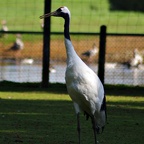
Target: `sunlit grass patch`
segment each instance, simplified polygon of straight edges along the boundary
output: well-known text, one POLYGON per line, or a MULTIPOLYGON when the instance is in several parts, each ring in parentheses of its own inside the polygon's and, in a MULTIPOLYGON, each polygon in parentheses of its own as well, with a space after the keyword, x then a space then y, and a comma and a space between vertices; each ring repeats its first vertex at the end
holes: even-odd
MULTIPOLYGON (((0 143, 4 144, 8 144, 22 143, 27 144, 31 143, 38 144, 71 144, 78 143, 78 139, 76 127, 76 117, 72 102, 67 93, 64 85, 58 84, 53 84, 47 89, 41 88, 36 84, 28 84, 6 83, 1 83, 0 91, 1 89, 0 96, 0 143), (12 84, 13 88, 9 88, 12 84)), ((107 124, 104 131, 102 135, 98 135, 98 139, 101 144, 139 144, 143 143, 144 118, 143 114, 144 108, 144 99, 142 91, 135 88, 136 92, 133 91, 132 95, 127 93, 124 88, 115 88, 116 91, 111 92, 110 88, 106 89, 107 95, 107 124)), ((82 143, 85 144, 93 144, 94 142, 93 132, 92 130, 91 121, 86 121, 82 112, 80 118, 81 123, 82 143)), ((113 85, 112 89, 115 87, 113 85)))

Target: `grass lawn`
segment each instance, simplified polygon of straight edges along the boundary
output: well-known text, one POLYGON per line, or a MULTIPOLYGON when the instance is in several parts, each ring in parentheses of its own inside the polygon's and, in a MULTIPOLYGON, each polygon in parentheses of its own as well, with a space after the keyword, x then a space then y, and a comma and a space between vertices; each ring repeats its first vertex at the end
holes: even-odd
MULTIPOLYGON (((13 144, 17 143, 30 144, 71 144, 78 143, 76 128, 76 118, 74 110, 73 105, 66 91, 65 85, 59 84, 51 84, 49 89, 40 88, 40 84, 23 84, 7 82, 0 82, 0 143, 5 144, 13 144)), ((143 88, 135 87, 106 86, 107 99, 108 121, 104 133, 98 136, 99 144, 142 144, 144 140, 143 138, 144 124, 144 95, 143 88)), ((93 144, 94 142, 93 134, 91 128, 91 121, 86 121, 82 113, 81 115, 82 139, 82 144, 93 144)))
MULTIPOLYGON (((144 13, 129 11, 130 12, 118 11, 110 11, 109 6, 109 1, 107 0, 89 0, 91 1, 85 0, 75 0, 71 1, 63 0, 54 0, 56 1, 52 1, 52 11, 57 9, 58 7, 62 6, 66 6, 70 9, 72 17, 71 22, 71 31, 74 32, 99 32, 99 27, 102 25, 107 25, 108 27, 108 32, 115 32, 122 33, 120 32, 129 33, 144 33, 144 27, 143 29, 144 21, 144 13)), ((38 0, 29 0, 29 3, 25 0, 15 0, 10 2, 4 1, 0 1, 0 7, 1 11, 0 16, 0 20, 4 20, 3 19, 7 20, 7 24, 9 28, 9 30, 18 30, 41 31, 40 22, 39 16, 43 14, 44 10, 43 11, 44 5, 44 1, 38 0)), ((52 26, 51 24, 52 31, 63 31, 63 20, 60 18, 52 18, 52 26)))

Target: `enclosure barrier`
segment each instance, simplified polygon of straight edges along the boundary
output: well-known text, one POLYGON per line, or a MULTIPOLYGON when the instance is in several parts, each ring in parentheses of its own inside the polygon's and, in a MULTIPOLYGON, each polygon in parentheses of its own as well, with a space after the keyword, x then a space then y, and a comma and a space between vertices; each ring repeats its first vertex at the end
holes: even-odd
MULTIPOLYGON (((5 80, 20 82, 42 82, 42 75, 43 39, 43 32, 15 31, 9 31, 3 33, 8 36, 0 39, 0 81, 5 80), (30 58, 34 60, 34 64, 23 64, 11 63, 11 60, 13 63, 14 55, 8 53, 4 51, 9 48, 12 43, 9 39, 15 36, 16 33, 21 33, 24 43, 24 49, 20 52, 22 52, 22 60, 25 59, 30 58)), ((106 50, 105 59, 106 63, 105 64, 105 71, 103 76, 105 76, 104 81, 107 84, 114 84, 137 85, 144 85, 144 71, 143 64, 136 68, 128 68, 125 64, 125 66, 122 65, 127 63, 133 56, 133 50, 138 49, 141 53, 142 56, 144 53, 143 47, 144 43, 144 35, 140 34, 122 34, 106 33, 106 50)), ((52 73, 48 71, 49 75, 49 81, 46 82, 54 83, 53 82, 65 83, 64 77, 64 73, 66 64, 65 63, 66 59, 65 48, 63 40, 63 32, 51 32, 50 55, 49 60, 50 58, 50 65, 54 66, 56 72, 52 73)), ((81 58, 81 53, 91 48, 93 43, 96 43, 97 47, 100 47, 99 33, 80 33, 72 32, 71 35, 73 43, 77 53, 81 58)), ((93 57, 92 61, 89 65, 97 74, 98 70, 98 54, 93 57)), ((99 59, 103 61, 103 56, 99 59)), ((98 72, 101 74, 103 72, 98 72)))

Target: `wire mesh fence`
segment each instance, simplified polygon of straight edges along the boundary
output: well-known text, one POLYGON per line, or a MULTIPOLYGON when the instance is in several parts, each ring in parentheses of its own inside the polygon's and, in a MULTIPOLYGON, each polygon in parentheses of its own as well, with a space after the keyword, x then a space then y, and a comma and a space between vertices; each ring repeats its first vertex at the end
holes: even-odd
MULTIPOLYGON (((72 16, 71 21, 71 26, 70 28, 71 32, 75 32, 75 34, 71 34, 71 38, 76 51, 83 61, 97 73, 98 65, 99 37, 98 33, 101 25, 105 24, 107 27, 108 36, 107 34, 106 54, 105 73, 105 84, 117 84, 140 85, 144 85, 144 67, 143 63, 144 53, 144 35, 129 35, 126 33, 135 33, 144 34, 143 24, 144 26, 144 14, 141 12, 130 11, 126 12, 120 11, 110 11, 110 4, 108 0, 93 0, 89 1, 85 0, 75 0, 71 1, 61 0, 55 0, 52 4, 52 10, 54 10, 61 6, 65 5, 69 7, 72 16), (96 53, 92 56, 88 56, 84 53, 89 50, 93 50, 96 53), (79 32, 90 32, 86 34, 80 35, 79 32), (135 57, 138 57, 137 64, 135 64, 135 57), (109 35, 109 33, 115 33, 115 35, 109 35), (118 33, 125 33, 122 35, 117 35, 118 33), (95 36, 93 32, 97 32, 95 36), (98 47, 95 50, 94 47, 98 47)), ((0 81, 5 80, 20 82, 41 82, 42 78, 42 60, 43 38, 42 34, 43 26, 43 21, 39 21, 39 16, 43 14, 44 5, 44 1, 38 0, 36 1, 30 0, 29 3, 25 0, 17 1, 19 0, 12 1, 4 0, 6 1, 0 1, 1 14, 0 12, 1 29, 0 36, 0 81), (13 31, 16 33, 4 33, 1 31, 13 31), (20 48, 18 48, 17 42, 22 41, 20 48), (31 33, 33 32, 39 32, 37 33, 31 33), (24 33, 26 31, 29 33, 24 33)), ((54 34, 54 32, 63 32, 63 19, 51 19, 51 32, 52 30, 50 46, 50 66, 49 70, 50 74, 50 82, 56 82, 65 83, 64 75, 66 66, 66 53, 62 34, 54 34)))
POLYGON ((144 67, 143 63, 144 51, 143 43, 144 45, 144 36, 132 35, 124 35, 118 36, 112 35, 114 36, 107 36, 107 40, 106 57, 106 66, 105 79, 105 83, 121 84, 136 85, 144 85, 144 67))
POLYGON ((6 34, 4 38, 3 36, 0 40, 0 80, 6 80, 20 82, 26 82, 37 81, 41 81, 41 69, 42 49, 42 35, 28 34, 6 34), (33 66, 34 64, 34 68, 33 66))
MULTIPOLYGON (((105 75, 105 84, 115 84, 138 85, 144 85, 144 65, 143 63, 144 51, 143 47, 144 43, 144 36, 140 36, 134 35, 131 36, 127 35, 126 36, 122 35, 116 36, 118 35, 107 35, 106 52, 105 75), (132 60, 135 59, 134 52, 135 50, 138 56, 136 57, 141 57, 142 61, 138 60, 139 61, 136 65, 132 65, 132 60)), ((23 49, 17 51, 15 50, 9 50, 14 44, 18 34, 7 34, 5 38, 4 36, 0 41, 0 80, 6 80, 20 82, 41 82, 42 74, 42 46, 43 48, 42 39, 42 35, 38 34, 22 34, 21 38, 24 44, 23 49)), ((50 55, 50 66, 49 70, 50 74, 50 82, 54 82, 65 83, 65 78, 64 80, 65 75, 66 61, 66 53, 64 44, 63 39, 63 35, 59 35, 51 34, 50 55)), ((71 34, 73 44, 77 53, 85 63, 97 73, 98 67, 98 62, 99 40, 99 35, 87 35, 71 34), (92 56, 85 55, 84 53, 90 50, 94 49, 95 46, 97 52, 92 56)))

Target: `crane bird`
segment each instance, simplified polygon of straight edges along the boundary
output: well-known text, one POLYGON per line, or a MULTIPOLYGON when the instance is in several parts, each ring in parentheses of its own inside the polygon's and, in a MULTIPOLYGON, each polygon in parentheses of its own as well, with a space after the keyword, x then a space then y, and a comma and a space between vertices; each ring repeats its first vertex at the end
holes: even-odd
POLYGON ((128 61, 123 63, 123 65, 127 66, 127 68, 135 67, 138 68, 140 64, 141 65, 143 62, 143 58, 140 54, 138 50, 139 49, 134 49, 133 52, 133 57, 128 61))
POLYGON ((97 49, 95 42, 92 47, 93 48, 87 51, 82 53, 82 56, 84 56, 88 58, 89 59, 94 56, 98 53, 98 47, 97 49))
MULTIPOLYGON (((2 26, 1 31, 4 32, 8 31, 7 23, 6 20, 2 20, 1 25, 2 23, 2 26)), ((2 37, 6 35, 4 33, 0 33, 0 37, 2 37)))
POLYGON ((97 138, 96 136, 98 132, 99 134, 101 130, 103 131, 106 121, 106 100, 103 86, 100 80, 96 74, 82 61, 75 51, 71 41, 69 32, 70 20, 70 12, 68 8, 64 6, 59 8, 56 11, 40 16, 40 18, 44 18, 52 16, 61 17, 65 20, 64 27, 64 38, 67 56, 67 66, 65 76, 66 84, 68 92, 73 102, 77 117, 77 128, 78 132, 79 144, 80 144, 80 121, 79 119, 80 111, 83 111, 87 119, 90 117, 92 121, 93 128, 95 140, 95 144, 97 144, 97 138))
POLYGON ((42 20, 41 19, 40 24, 41 29, 45 28, 44 27, 44 21, 42 20))
POLYGON ((138 49, 134 49, 133 53, 133 57, 130 62, 130 65, 133 67, 137 67, 141 64, 143 63, 143 58, 139 53, 138 49))
POLYGON ((18 34, 16 35, 16 39, 11 47, 4 52, 12 52, 13 53, 13 57, 14 59, 13 60, 17 63, 19 63, 20 58, 19 60, 20 56, 21 58, 21 51, 24 47, 24 44, 21 38, 21 36, 22 35, 18 34))
POLYGON ((7 51, 15 51, 22 50, 24 46, 24 44, 21 38, 21 36, 22 35, 18 34, 16 35, 16 39, 14 43, 7 51))

